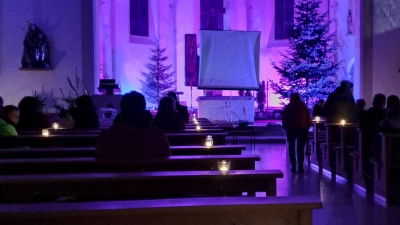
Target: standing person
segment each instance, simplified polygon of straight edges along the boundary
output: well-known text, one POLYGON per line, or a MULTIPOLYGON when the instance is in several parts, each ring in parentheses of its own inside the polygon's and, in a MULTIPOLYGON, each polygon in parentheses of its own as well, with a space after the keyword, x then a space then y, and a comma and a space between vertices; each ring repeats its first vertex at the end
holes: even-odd
POLYGON ((180 104, 177 98, 177 96, 175 92, 168 92, 167 96, 171 97, 175 100, 176 104, 176 108, 178 115, 183 119, 186 124, 189 120, 189 115, 187 107, 180 104))
POLYGON ((291 165, 291 171, 294 172, 296 171, 296 164, 295 143, 297 139, 297 157, 298 169, 299 173, 304 173, 303 165, 304 159, 304 150, 305 146, 308 136, 308 131, 312 123, 310 112, 306 106, 302 101, 298 93, 293 93, 290 97, 290 102, 284 109, 282 115, 282 122, 283 128, 286 132, 287 139, 289 146, 289 153, 291 165))
POLYGON ((313 117, 318 117, 316 116, 322 117, 323 115, 323 109, 325 102, 323 99, 319 99, 318 103, 314 105, 313 110, 313 117))
POLYGON ((348 123, 353 123, 357 122, 357 111, 353 94, 353 84, 350 82, 345 80, 341 82, 340 86, 335 89, 328 97, 324 107, 324 114, 327 120, 327 123, 338 123, 342 120, 344 120, 348 123))
POLYGON ((16 130, 15 127, 17 125, 19 118, 19 110, 16 106, 10 105, 4 107, 2 112, 0 114, 0 136, 16 136, 18 135, 16 130))

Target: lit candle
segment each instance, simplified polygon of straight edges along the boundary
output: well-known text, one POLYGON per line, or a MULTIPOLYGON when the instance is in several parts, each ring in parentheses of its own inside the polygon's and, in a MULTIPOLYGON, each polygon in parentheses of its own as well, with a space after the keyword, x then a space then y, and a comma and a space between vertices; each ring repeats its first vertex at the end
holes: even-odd
POLYGON ((200 124, 196 121, 194 122, 196 126, 197 125, 200 124))
POLYGON ((340 124, 343 126, 347 123, 346 122, 345 120, 341 120, 340 124))
POLYGON ((225 160, 221 161, 217 161, 218 167, 219 170, 221 174, 227 174, 229 172, 230 168, 230 161, 226 161, 225 160))
POLYGON ((53 123, 53 126, 52 124, 53 129, 57 130, 59 128, 59 124, 57 123, 53 123))
POLYGON ((48 137, 49 135, 49 130, 47 129, 43 129, 42 132, 42 136, 48 137))
POLYGON ((197 132, 198 131, 202 129, 201 128, 198 124, 196 127, 197 132))
POLYGON ((193 118, 195 119, 196 118, 196 114, 194 112, 193 114, 193 118))
POLYGON ((213 146, 213 139, 211 135, 208 135, 206 138, 206 147, 209 148, 213 146))
POLYGON ((318 115, 316 118, 315 116, 315 120, 318 124, 320 121, 320 117, 318 115))

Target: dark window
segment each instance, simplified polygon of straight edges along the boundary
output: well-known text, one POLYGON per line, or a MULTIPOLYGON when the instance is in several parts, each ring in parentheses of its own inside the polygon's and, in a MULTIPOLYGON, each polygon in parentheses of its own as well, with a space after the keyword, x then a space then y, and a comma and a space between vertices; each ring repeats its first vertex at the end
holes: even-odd
POLYGON ((200 25, 201 29, 208 30, 223 30, 223 16, 225 12, 225 10, 223 4, 223 0, 201 0, 200 3, 200 11, 201 16, 200 20, 201 24, 200 25))
POLYGON ((290 27, 292 23, 293 25, 294 19, 294 0, 275 0, 275 39, 278 40, 289 39, 290 33, 290 27))
POLYGON ((131 35, 142 36, 149 36, 149 27, 148 4, 148 0, 130 0, 130 33, 131 35))

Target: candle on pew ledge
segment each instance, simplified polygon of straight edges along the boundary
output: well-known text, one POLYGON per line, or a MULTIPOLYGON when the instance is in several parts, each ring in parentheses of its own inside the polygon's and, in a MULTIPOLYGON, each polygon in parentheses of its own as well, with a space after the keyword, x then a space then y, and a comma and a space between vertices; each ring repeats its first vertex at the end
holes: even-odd
POLYGON ((53 129, 57 130, 59 128, 59 124, 55 122, 55 123, 52 124, 53 129))
POLYGON ((210 135, 209 134, 206 138, 206 146, 207 148, 211 148, 213 145, 213 137, 210 135))
POLYGON ((197 132, 198 131, 202 130, 201 129, 201 128, 198 124, 196 127, 197 132))
POLYGON ((346 121, 345 120, 341 120, 340 123, 343 127, 346 123, 346 121))
POLYGON ((220 172, 220 174, 224 175, 228 173, 230 169, 230 163, 232 162, 223 160, 221 161, 217 161, 218 168, 220 172))
POLYGON ((47 137, 49 136, 49 130, 47 129, 42 129, 42 136, 47 137))
POLYGON ((319 116, 316 116, 315 119, 316 123, 319 123, 321 119, 319 116))

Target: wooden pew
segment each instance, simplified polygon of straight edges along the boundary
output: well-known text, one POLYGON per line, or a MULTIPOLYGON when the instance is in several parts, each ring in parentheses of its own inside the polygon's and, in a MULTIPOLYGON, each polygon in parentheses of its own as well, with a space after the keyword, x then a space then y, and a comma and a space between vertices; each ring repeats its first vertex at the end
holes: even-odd
MULTIPOLYGON (((50 134, 53 135, 88 135, 88 134, 92 135, 96 135, 100 134, 103 130, 107 130, 105 129, 90 129, 86 130, 78 129, 49 129, 50 134)), ((215 126, 216 127, 204 127, 203 126, 201 130, 196 130, 196 126, 189 126, 184 129, 185 130, 179 131, 175 131, 172 133, 214 133, 223 132, 223 129, 220 128, 215 126)), ((31 130, 18 130, 17 132, 19 136, 24 135, 22 136, 29 135, 40 135, 42 134, 42 130, 33 129, 31 130)))
POLYGON ((204 198, 194 198, 147 200, 123 201, 94 202, 74 203, 48 203, 26 204, 10 204, 0 210, 0 221, 2 224, 25 225, 54 225, 56 220, 58 225, 114 224, 125 225, 135 223, 143 225, 163 225, 167 224, 182 225, 199 225, 244 224, 261 225, 268 224, 291 225, 312 225, 312 210, 322 208, 322 203, 318 196, 287 196, 285 197, 272 197, 260 198, 250 197, 204 198))
MULTIPOLYGON (((96 146, 98 135, 88 134, 84 134, 80 135, 52 135, 45 137, 40 135, 22 136, 4 137, 0 137, 0 148, 10 148, 20 146, 26 146, 38 148, 43 147, 52 147, 56 146, 63 147, 89 147, 96 146)), ((213 139, 214 145, 225 145, 226 141, 224 140, 228 133, 168 133, 166 135, 171 146, 176 145, 205 145, 205 140, 207 135, 212 135, 213 139)))
POLYGON ((400 140, 400 133, 380 133, 382 139, 380 157, 378 158, 372 159, 372 163, 373 163, 375 167, 374 174, 374 189, 375 195, 381 197, 385 198, 386 202, 391 203, 399 203, 400 201, 400 140))
MULTIPOLYGON (((85 157, 95 157, 95 147, 79 147, 77 148, 32 148, 10 149, 0 149, 0 159, 7 159, 30 158, 62 158, 85 157)), ((203 146, 172 146, 170 147, 172 154, 177 156, 182 155, 240 155, 242 150, 246 150, 246 147, 242 145, 222 145, 218 146, 214 146, 210 148, 203 146)))
POLYGON ((1 195, 0 202, 53 202, 65 198, 71 198, 77 201, 118 200, 153 198, 168 198, 190 196, 242 196, 242 192, 247 192, 249 196, 255 196, 255 192, 266 192, 266 196, 276 196, 276 178, 283 178, 283 173, 279 170, 234 170, 225 175, 221 175, 219 171, 186 171, 152 172, 120 173, 64 174, 26 175, 16 175, 0 176, 1 195))
POLYGON ((358 129, 358 150, 352 152, 353 166, 353 184, 357 185, 363 188, 365 188, 367 193, 373 193, 373 171, 371 171, 372 166, 371 161, 370 155, 372 151, 373 140, 374 138, 373 131, 369 129, 358 129))
POLYGON ((68 173, 85 173, 108 172, 128 172, 151 171, 176 171, 217 170, 217 161, 226 160, 231 161, 231 170, 255 170, 255 161, 260 161, 260 156, 246 155, 241 156, 235 155, 212 155, 210 156, 172 156, 166 159, 144 160, 97 160, 94 158, 62 158, 28 159, 0 159, 0 174, 45 174, 68 173))

